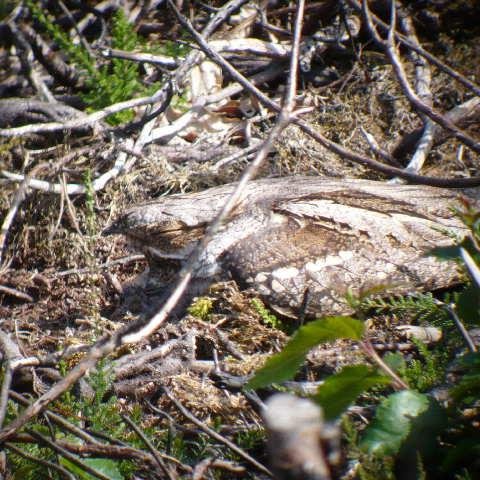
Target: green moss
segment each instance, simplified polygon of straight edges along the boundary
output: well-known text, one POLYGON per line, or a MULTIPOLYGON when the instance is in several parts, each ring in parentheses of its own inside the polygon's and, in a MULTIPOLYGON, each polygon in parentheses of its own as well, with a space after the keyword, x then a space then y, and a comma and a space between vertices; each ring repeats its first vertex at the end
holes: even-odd
POLYGON ((194 300, 194 301, 188 309, 188 312, 195 317, 203 320, 207 320, 211 313, 213 309, 213 300, 209 297, 200 297, 194 300))

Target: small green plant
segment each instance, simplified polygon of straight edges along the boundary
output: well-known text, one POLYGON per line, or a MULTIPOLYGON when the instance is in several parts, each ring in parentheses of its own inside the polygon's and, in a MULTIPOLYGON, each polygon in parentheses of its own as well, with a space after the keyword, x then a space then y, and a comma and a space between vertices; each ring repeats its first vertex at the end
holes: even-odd
POLYGON ((213 309, 213 302, 212 298, 208 297, 198 297, 190 306, 187 311, 192 315, 202 320, 207 320, 209 317, 213 309))
POLYGON ((443 320, 449 320, 448 314, 435 299, 431 293, 420 293, 410 296, 390 296, 385 298, 366 296, 355 302, 355 310, 363 314, 370 312, 377 314, 390 314, 402 317, 407 316, 420 323, 425 323, 443 326, 444 324, 443 320))
MULTIPOLYGON (((90 374, 87 379, 92 395, 77 397, 70 392, 65 393, 52 407, 53 411, 61 412, 71 422, 117 439, 125 441, 130 441, 130 431, 121 418, 117 398, 110 393, 113 378, 110 368, 104 360, 90 374)), ((59 478, 46 467, 9 450, 8 461, 17 478, 32 480, 47 478, 59 478)), ((82 462, 95 469, 102 472, 110 478, 120 480, 127 478, 126 474, 134 471, 134 464, 127 460, 118 461, 105 458, 83 458, 82 462)), ((49 427, 39 422, 33 424, 30 428, 48 437, 54 436, 69 442, 76 443, 80 440, 72 434, 68 433, 51 423, 49 427)), ((43 460, 56 461, 56 455, 51 449, 40 447, 35 444, 27 444, 17 446, 26 453, 43 460)), ((92 478, 81 467, 62 457, 59 461, 62 466, 74 474, 78 478, 92 478)), ((9 416, 13 418, 18 415, 16 403, 9 402, 9 416)), ((66 370, 66 366, 62 363, 61 370, 66 370)), ((145 447, 139 442, 139 447, 145 447)))
POLYGON ((167 40, 162 46, 159 52, 167 55, 171 57, 177 58, 182 57, 187 55, 191 49, 186 43, 175 42, 173 41, 167 40))
MULTIPOLYGON (((81 43, 75 45, 69 37, 41 7, 38 3, 32 0, 28 0, 27 4, 35 20, 39 22, 61 50, 66 53, 70 61, 81 73, 85 79, 86 92, 82 94, 83 100, 87 103, 89 111, 95 111, 110 105, 133 98, 137 95, 148 94, 156 89, 159 85, 153 85, 147 88, 142 84, 138 63, 116 58, 109 62, 98 67, 96 58, 92 58, 89 53, 81 43)), ((127 51, 132 51, 141 43, 133 27, 128 21, 123 11, 120 7, 113 16, 111 32, 112 40, 112 48, 127 51)), ((133 110, 124 110, 108 117, 107 121, 113 125, 115 125, 132 120, 134 116, 133 110)))
POLYGON ((260 299, 255 298, 251 300, 251 304, 255 310, 259 315, 264 324, 273 328, 281 330, 284 330, 285 327, 282 321, 275 316, 270 310, 268 310, 260 299))
MULTIPOLYGON (((120 59, 114 58, 110 65, 103 66, 92 76, 90 72, 88 82, 89 90, 85 97, 85 101, 90 105, 92 110, 100 109, 112 104, 133 98, 137 94, 147 93, 147 89, 141 84, 139 75, 138 64, 120 59)), ((136 33, 126 17, 122 9, 118 8, 113 20, 112 37, 112 48, 129 51, 132 51, 139 43, 136 33)), ((133 119, 135 113, 131 110, 126 110, 112 115, 109 119, 111 124, 119 124, 133 119)))
POLYGON ((400 374, 406 379, 410 387, 422 392, 427 391, 444 381, 444 373, 451 356, 448 351, 444 349, 442 345, 431 350, 422 341, 415 339, 410 340, 415 344, 418 350, 418 357, 404 363, 404 367, 400 370, 400 374))
POLYGON ((235 441, 236 445, 245 450, 251 451, 259 447, 261 443, 265 441, 265 431, 260 428, 254 428, 240 431, 236 434, 235 441))
MULTIPOLYGON (((48 474, 47 469, 43 466, 34 461, 27 458, 13 451, 9 451, 7 457, 10 469, 14 473, 13 480, 35 480, 52 478, 48 474)), ((27 454, 35 458, 39 458, 46 461, 55 461, 55 455, 50 449, 42 448, 35 444, 26 444, 21 447, 21 450, 27 454)), ((58 476, 54 476, 53 478, 59 478, 58 476)))

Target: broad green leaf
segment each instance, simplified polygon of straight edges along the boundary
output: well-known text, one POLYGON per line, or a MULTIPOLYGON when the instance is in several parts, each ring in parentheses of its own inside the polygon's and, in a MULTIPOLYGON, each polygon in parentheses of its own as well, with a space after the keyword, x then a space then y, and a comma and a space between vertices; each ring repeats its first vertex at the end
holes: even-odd
POLYGON ((299 328, 285 347, 283 351, 269 358, 265 364, 246 385, 246 389, 256 389, 264 387, 274 383, 279 383, 292 378, 304 360, 307 353, 314 347, 319 344, 332 341, 339 339, 352 339, 357 340, 361 338, 364 330, 364 323, 350 317, 338 316, 333 317, 328 317, 311 322, 306 325, 299 328))
POLYGON ((383 401, 377 409, 376 416, 372 424, 368 427, 360 445, 363 450, 376 455, 396 455, 410 432, 415 419, 429 408, 429 400, 426 395, 410 390, 405 390, 391 395, 383 401))
MULTIPOLYGON (((80 459, 83 463, 103 474, 112 480, 125 480, 118 467, 118 462, 111 459, 103 458, 88 458, 80 459)), ((60 464, 76 475, 76 477, 82 480, 95 480, 98 478, 88 473, 80 467, 65 458, 60 458, 60 464)))
POLYGON ((422 478, 421 471, 421 466, 418 461, 420 458, 425 465, 438 465, 439 445, 439 436, 444 432, 448 425, 447 413, 433 397, 427 397, 428 403, 428 408, 417 416, 411 419, 411 428, 408 436, 403 442, 397 460, 397 468, 401 471, 406 471, 411 470, 408 465, 416 465, 416 473, 404 478, 422 478))
POLYGON ((341 415, 358 397, 363 392, 376 385, 385 385, 390 383, 391 379, 384 375, 379 374, 376 370, 366 365, 355 365, 343 368, 342 371, 327 378, 323 385, 319 387, 317 394, 312 398, 323 407, 326 420, 331 420, 341 415))

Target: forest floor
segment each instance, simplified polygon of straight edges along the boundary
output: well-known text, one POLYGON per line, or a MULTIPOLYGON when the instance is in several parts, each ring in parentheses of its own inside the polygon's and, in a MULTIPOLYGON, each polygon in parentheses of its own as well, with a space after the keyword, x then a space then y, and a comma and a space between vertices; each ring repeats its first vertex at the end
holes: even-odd
MULTIPOLYGON (((102 236, 100 232, 131 205, 174 193, 194 192, 238 180, 275 123, 276 115, 245 90, 229 96, 225 89, 233 83, 231 76, 203 57, 186 69, 186 60, 199 51, 166 2, 90 2, 83 7, 74 2, 9 2, 0 11, 0 206, 0 313, 5 383, 9 341, 17 346, 16 356, 32 363, 16 370, 9 388, 30 402, 50 393, 88 356, 93 344, 143 316, 134 306, 124 307, 124 293, 147 267, 146 259, 120 236, 102 236), (107 116, 109 106, 132 100, 132 108, 107 116), (157 60, 125 60, 131 53, 157 56, 157 60), (143 117, 154 112, 156 132, 143 117), (94 111, 106 112, 95 124, 91 119, 94 111), (150 99, 136 106, 134 100, 143 97, 150 99), (172 92, 165 86, 173 79, 172 92)), ((136 345, 123 345, 84 368, 88 373, 47 401, 48 409, 84 430, 84 437, 35 412, 7 438, 7 456, 0 462, 3 478, 47 478, 67 476, 62 468, 79 478, 98 478, 98 469, 108 478, 267 478, 268 455, 259 398, 234 383, 257 370, 271 354, 281 350, 298 325, 271 312, 252 291, 241 291, 233 281, 212 285, 207 295, 196 300, 182 318, 174 318, 136 345), (70 451, 73 459, 45 446, 38 433, 70 451), (156 363, 130 367, 145 351, 158 355, 156 363), (144 434, 162 454, 160 461, 144 443, 144 434), (213 435, 212 431, 238 446, 240 454, 213 435), (108 435, 104 454, 98 446, 101 433, 108 435), (51 462, 47 467, 17 451, 51 462), (125 415, 145 433, 135 433, 125 415), (182 413, 182 404, 199 423, 182 413)), ((405 168, 416 149, 423 119, 403 92, 388 57, 372 40, 359 13, 352 8, 338 8, 339 2, 308 2, 303 23, 301 59, 310 66, 299 73, 296 108, 306 109, 301 118, 331 141, 351 151, 384 163, 390 174, 336 153, 311 139, 300 127, 290 124, 279 137, 256 177, 303 175, 387 181, 405 168), (375 154, 364 132, 372 135, 388 159, 375 154), (331 34, 337 40, 319 41, 331 34)), ((479 10, 475 2, 427 2, 425 8, 406 1, 399 12, 398 30, 440 61, 425 77, 418 77, 422 62, 405 45, 397 51, 410 83, 427 78, 430 105, 440 112, 458 115, 453 120, 469 138, 479 139, 479 102, 459 114, 455 108, 479 97, 466 83, 480 83, 480 49, 479 10), (467 82, 455 82, 443 63, 460 73, 467 82), (410 32, 401 21, 410 20, 410 32)), ((269 73, 257 86, 279 104, 287 86, 295 2, 270 2, 267 9, 244 1, 212 35, 212 44, 248 79, 269 73)), ((376 313, 366 322, 369 340, 382 352, 402 352, 425 391, 442 384, 444 378, 426 379, 427 373, 434 375, 444 343, 424 349, 396 328, 411 323, 426 325, 424 307, 393 299, 366 305, 376 313)), ((394 474, 394 462, 363 457, 356 451, 353 431, 365 428, 384 393, 378 391, 364 396, 345 418, 340 458, 326 478, 407 478, 394 474)), ((419 175, 428 178, 462 179, 478 176, 478 154, 454 137, 437 132, 419 175)), ((345 366, 365 362, 365 354, 355 341, 340 340, 311 351, 291 390, 312 386, 345 366)), ((199 32, 204 29, 210 17, 226 9, 219 4, 177 3, 199 32)), ((22 401, 13 396, 7 404, 1 401, 5 431, 26 413, 22 401)), ((460 464, 453 474, 465 479, 476 472, 460 464)), ((388 22, 380 1, 375 12, 388 22)))

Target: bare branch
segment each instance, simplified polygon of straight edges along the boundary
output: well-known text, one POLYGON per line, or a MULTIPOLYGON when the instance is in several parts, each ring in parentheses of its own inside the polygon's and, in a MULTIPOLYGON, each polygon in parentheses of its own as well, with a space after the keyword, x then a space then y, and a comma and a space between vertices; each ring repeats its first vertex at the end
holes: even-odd
MULTIPOLYGON (((480 120, 480 97, 474 97, 455 107, 450 110, 445 114, 452 122, 461 126, 467 126, 480 120)), ((396 158, 400 158, 404 156, 409 152, 414 150, 414 146, 419 142, 422 136, 424 127, 421 127, 403 136, 394 149, 392 154, 396 158)), ((450 137, 448 133, 436 124, 433 133, 433 140, 435 144, 440 144, 450 137)))
MULTIPOLYGON (((419 174, 434 142, 435 132, 435 124, 431 119, 422 114, 423 128, 423 134, 418 142, 416 151, 405 169, 419 174)), ((415 85, 418 97, 431 107, 432 103, 432 94, 430 89, 431 79, 431 72, 428 63, 419 55, 412 50, 411 55, 415 67, 416 81, 415 85)), ((414 29, 413 23, 410 17, 405 14, 400 19, 401 25, 410 42, 416 45, 420 45, 414 29)))
POLYGON ((28 433, 38 440, 41 444, 45 444, 59 454, 71 462, 82 470, 88 473, 101 480, 111 480, 109 477, 98 470, 90 466, 81 460, 76 456, 70 453, 56 442, 53 442, 43 435, 33 430, 29 430, 28 433))
POLYGON ((163 88, 151 96, 133 99, 117 103, 109 106, 103 109, 76 119, 63 122, 53 122, 28 125, 6 129, 0 129, 0 136, 9 137, 13 137, 37 133, 43 133, 67 130, 83 129, 87 126, 97 125, 99 121, 113 114, 132 108, 153 104, 158 102, 160 96, 163 92, 163 88))
POLYGON ((369 339, 368 339, 360 343, 360 344, 367 356, 379 366, 388 376, 392 378, 394 386, 398 389, 407 389, 409 388, 408 384, 401 379, 383 360, 378 354, 369 339))
MULTIPOLYGON (((77 426, 69 422, 61 416, 53 412, 47 410, 43 413, 47 419, 53 423, 54 423, 64 430, 74 435, 80 439, 91 444, 96 445, 102 445, 96 439, 77 426)), ((31 402, 21 395, 14 391, 10 390, 9 395, 12 399, 23 406, 29 406, 31 402)))
POLYGON ((5 447, 11 451, 33 462, 51 469, 55 470, 61 474, 65 478, 69 480, 76 480, 76 478, 73 474, 63 467, 56 463, 45 460, 34 456, 17 447, 13 444, 9 442, 5 442, 5 447))

